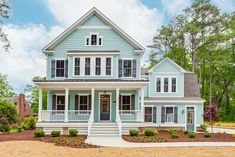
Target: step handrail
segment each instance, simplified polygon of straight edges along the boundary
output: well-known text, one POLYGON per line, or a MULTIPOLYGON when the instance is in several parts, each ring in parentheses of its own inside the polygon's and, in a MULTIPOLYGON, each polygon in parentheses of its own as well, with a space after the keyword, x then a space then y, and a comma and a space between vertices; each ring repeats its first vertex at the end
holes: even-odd
POLYGON ((122 134, 122 129, 121 125, 122 125, 121 119, 119 113, 117 111, 117 123, 119 131, 119 136, 123 135, 122 134))

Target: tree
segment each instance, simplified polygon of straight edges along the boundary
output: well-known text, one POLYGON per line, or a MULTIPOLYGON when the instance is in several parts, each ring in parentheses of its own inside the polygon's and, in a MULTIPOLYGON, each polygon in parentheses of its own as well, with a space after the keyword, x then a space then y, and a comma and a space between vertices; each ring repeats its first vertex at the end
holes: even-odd
POLYGON ((205 111, 204 110, 204 115, 203 115, 206 120, 208 120, 211 126, 212 132, 213 134, 213 128, 214 122, 218 120, 218 109, 216 105, 211 105, 207 106, 207 107, 205 111))
MULTIPOLYGON (((8 19, 9 17, 10 6, 9 5, 6 0, 0 0, 0 24, 4 23, 3 22, 2 19, 8 19)), ((6 33, 4 32, 3 31, 1 26, 0 28, 0 39, 3 43, 3 49, 4 47, 5 51, 9 51, 7 50, 9 49, 11 45, 6 33)))
MULTIPOLYGON (((34 85, 32 85, 28 84, 27 86, 26 84, 25 92, 29 93, 28 99, 30 99, 28 100, 32 102, 32 103, 31 107, 33 111, 33 113, 37 113, 36 114, 38 113, 38 109, 39 95, 39 90, 38 86, 34 85)), ((43 94, 42 97, 43 99, 42 104, 43 102, 42 108, 44 111, 47 107, 47 91, 43 90, 43 94)), ((43 80, 46 78, 42 78, 38 76, 36 76, 32 79, 35 80, 43 80)))
POLYGON ((8 102, 4 101, 1 101, 0 99, 0 131, 7 132, 8 132, 11 124, 15 123, 18 119, 18 118, 15 106, 12 104, 8 102))
POLYGON ((11 97, 16 95, 13 91, 12 87, 11 87, 7 81, 7 75, 2 75, 0 72, 0 98, 7 97, 11 97))

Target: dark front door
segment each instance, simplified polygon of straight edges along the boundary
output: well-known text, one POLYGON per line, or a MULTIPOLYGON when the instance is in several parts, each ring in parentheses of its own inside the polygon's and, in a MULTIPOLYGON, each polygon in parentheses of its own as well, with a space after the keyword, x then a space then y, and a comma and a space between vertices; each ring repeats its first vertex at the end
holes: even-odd
POLYGON ((103 121, 101 120, 105 121, 109 121, 110 119, 110 95, 108 94, 104 94, 100 95, 100 120, 103 121))

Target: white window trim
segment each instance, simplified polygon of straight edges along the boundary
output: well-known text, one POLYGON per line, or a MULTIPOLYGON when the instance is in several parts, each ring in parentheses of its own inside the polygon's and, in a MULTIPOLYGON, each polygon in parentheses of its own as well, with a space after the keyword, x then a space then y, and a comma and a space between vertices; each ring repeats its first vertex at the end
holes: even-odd
POLYGON ((55 59, 55 78, 65 78, 65 59, 59 59, 55 59), (64 62, 64 76, 62 77, 57 77, 57 71, 56 73, 57 69, 57 61, 62 61, 63 60, 64 62))
POLYGON ((174 122, 175 118, 174 117, 175 114, 174 107, 177 107, 178 108, 177 112, 178 111, 177 115, 179 118, 179 107, 176 105, 164 105, 165 109, 165 115, 166 117, 166 107, 172 107, 173 109, 173 122, 167 122, 167 118, 165 117, 165 122, 161 124, 178 124, 174 122))
MULTIPOLYGON (((66 111, 64 110, 58 110, 57 107, 58 109, 57 96, 64 96, 65 98, 65 94, 59 93, 53 95, 56 95, 56 111, 66 111)), ((62 115, 62 113, 55 113, 58 115, 62 115)), ((65 107, 65 104, 64 105, 65 107)), ((68 103, 68 105, 69 105, 69 104, 68 103)))
POLYGON ((91 66, 92 61, 91 57, 87 57, 85 57, 84 60, 84 76, 91 76, 91 71, 92 73, 91 66), (90 60, 89 65, 89 66, 87 66, 88 67, 89 67, 89 75, 86 75, 86 64, 86 59, 88 58, 90 60))
POLYGON ((93 46, 91 47, 96 46, 94 47, 99 46, 103 46, 103 36, 99 36, 99 33, 97 32, 90 32, 88 36, 85 36, 85 41, 84 45, 87 46, 93 46), (91 45, 91 35, 97 35, 97 45, 91 45), (87 45, 86 39, 89 38, 89 45, 87 45), (99 45, 99 38, 101 38, 101 45, 99 45))
POLYGON ((175 76, 171 75, 173 76, 155 76, 155 85, 154 89, 156 94, 160 93, 164 94, 168 93, 172 93, 177 94, 178 92, 178 78, 179 77, 175 76), (160 78, 161 80, 161 92, 157 92, 156 86, 157 84, 157 78, 160 78), (164 92, 164 78, 168 78, 168 92, 164 92), (176 78, 176 92, 172 92, 172 78, 176 78))
POLYGON ((94 75, 96 76, 101 76, 102 72, 101 74, 102 67, 102 63, 101 65, 102 59, 101 57, 95 57, 94 71, 94 75), (96 73, 96 69, 97 65, 96 64, 96 59, 99 58, 100 60, 100 65, 99 66, 100 70, 100 74, 98 75, 96 73))
POLYGON ((87 105, 87 111, 89 107, 89 95, 91 94, 87 93, 78 93, 79 101, 77 105, 78 105, 78 109, 79 111, 83 111, 84 110, 80 110, 80 104, 81 106, 80 101, 81 100, 80 97, 83 96, 87 96, 87 104, 81 104, 83 105, 87 105))
POLYGON ((73 75, 74 77, 81 76, 81 58, 77 56, 74 56, 73 59, 73 75), (75 59, 78 58, 80 59, 80 63, 79 70, 80 68, 79 72, 80 71, 79 75, 75 75, 75 59))
POLYGON ((104 65, 105 69, 104 67, 105 71, 104 74, 105 72, 105 76, 112 76, 113 67, 113 63, 112 58, 113 57, 105 57, 105 67, 104 65), (106 63, 107 59, 108 58, 112 59, 111 60, 111 64, 110 62, 111 70, 110 68, 111 71, 110 75, 108 75, 106 74, 107 66, 107 61, 106 63))
MULTIPOLYGON (((131 106, 132 102, 131 97, 132 94, 127 93, 123 93, 119 95, 121 95, 121 110, 124 111, 131 111, 131 106), (123 104, 123 96, 129 96, 130 98, 130 104, 123 104), (123 110, 123 105, 130 105, 130 110, 123 110)), ((128 114, 129 114, 129 113, 128 112, 128 114)))
MULTIPOLYGON (((147 123, 154 123, 153 120, 153 108, 156 107, 156 119, 157 121, 157 107, 153 105, 148 105, 150 106, 145 106, 145 108, 150 107, 152 110, 152 122, 144 122, 147 123)), ((145 115, 145 109, 144 111, 144 115, 145 115)), ((144 118, 145 118, 146 117, 144 117, 144 118)), ((158 122, 156 122, 156 123, 157 123, 158 122)))
POLYGON ((122 78, 134 78, 132 75, 133 62, 134 58, 123 58, 122 61, 122 78), (131 60, 131 76, 125 77, 124 74, 124 61, 126 60, 131 60))

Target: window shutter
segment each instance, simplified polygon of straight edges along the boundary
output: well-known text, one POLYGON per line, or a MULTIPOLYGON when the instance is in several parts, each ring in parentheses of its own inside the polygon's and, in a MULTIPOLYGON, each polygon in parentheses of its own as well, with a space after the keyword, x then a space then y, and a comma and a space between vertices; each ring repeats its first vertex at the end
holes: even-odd
POLYGON ((178 121, 178 107, 176 105, 174 108, 174 122, 177 123, 178 121))
POLYGON ((88 110, 91 110, 91 95, 89 95, 88 98, 88 110))
POLYGON ((135 95, 131 95, 131 110, 135 110, 135 95))
POLYGON ((157 115, 156 117, 157 107, 155 105, 153 108, 153 122, 156 123, 157 121, 157 115))
POLYGON ((56 95, 53 95, 52 98, 52 110, 56 110, 56 95))
POLYGON ((119 78, 122 77, 122 60, 120 58, 118 61, 118 76, 119 78))
POLYGON ((119 110, 122 110, 121 105, 122 101, 121 103, 121 95, 119 95, 119 110))
POLYGON ((161 121, 163 124, 166 120, 165 117, 166 119, 165 112, 165 107, 161 107, 161 121))
POLYGON ((55 76, 55 60, 51 60, 51 78, 54 78, 55 76))
POLYGON ((132 69, 132 77, 136 77, 136 60, 135 58, 132 62, 133 62, 132 66, 133 64, 132 69))
POLYGON ((65 77, 68 78, 68 60, 69 59, 65 60, 65 77))
POLYGON ((78 95, 75 95, 75 110, 78 110, 78 95))

